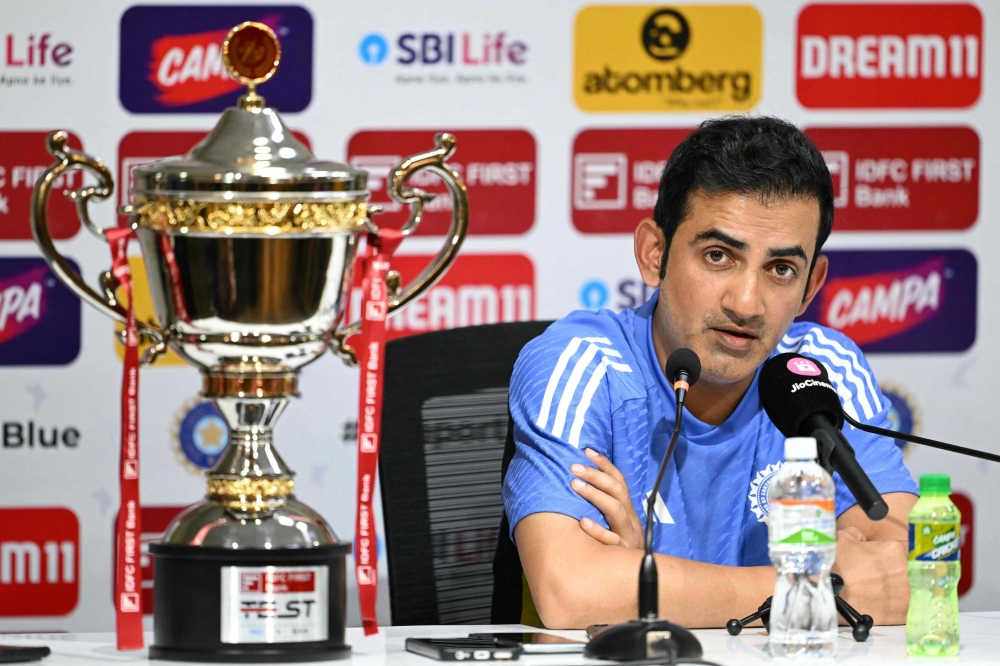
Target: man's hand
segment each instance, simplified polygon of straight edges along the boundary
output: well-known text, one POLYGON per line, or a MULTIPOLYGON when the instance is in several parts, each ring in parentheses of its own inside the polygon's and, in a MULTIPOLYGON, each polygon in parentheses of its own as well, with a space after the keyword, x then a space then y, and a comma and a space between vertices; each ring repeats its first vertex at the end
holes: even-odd
POLYGON ((833 569, 845 579, 845 588, 842 596, 861 613, 871 615, 876 625, 905 624, 910 592, 907 571, 907 542, 896 540, 868 541, 860 530, 852 526, 838 531, 836 562, 833 569))
POLYGON ((597 469, 577 464, 571 465, 570 470, 577 478, 571 482, 572 489, 602 512, 611 530, 606 529, 587 517, 580 520, 580 525, 584 532, 601 543, 639 549, 644 548, 644 536, 643 527, 632 504, 628 488, 623 475, 606 457, 587 447, 584 452, 596 465, 597 469))

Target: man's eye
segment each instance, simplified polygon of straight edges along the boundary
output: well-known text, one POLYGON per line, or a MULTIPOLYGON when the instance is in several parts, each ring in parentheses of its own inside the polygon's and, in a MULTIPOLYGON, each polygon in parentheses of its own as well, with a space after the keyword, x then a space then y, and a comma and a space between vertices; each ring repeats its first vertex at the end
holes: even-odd
POLYGON ((726 255, 723 251, 717 250, 709 251, 706 255, 710 262, 715 263, 720 263, 726 259, 726 255))
POLYGON ((794 276, 795 272, 794 268, 788 265, 782 264, 777 264, 774 268, 776 274, 780 277, 790 277, 794 276))

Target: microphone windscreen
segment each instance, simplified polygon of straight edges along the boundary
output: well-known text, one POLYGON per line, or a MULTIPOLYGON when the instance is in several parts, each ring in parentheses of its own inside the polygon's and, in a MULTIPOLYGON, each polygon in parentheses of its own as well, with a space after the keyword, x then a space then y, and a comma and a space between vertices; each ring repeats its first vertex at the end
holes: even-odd
POLYGON ((759 398, 766 413, 778 430, 787 437, 808 436, 813 433, 803 431, 803 423, 811 416, 822 413, 839 430, 843 424, 842 406, 824 366, 814 359, 794 353, 784 353, 771 358, 762 367, 758 381, 759 398))
POLYGON ((700 359, 696 353, 692 350, 687 348, 682 348, 674 351, 668 358, 665 368, 665 373, 668 380, 672 385, 676 380, 677 376, 680 371, 684 371, 688 374, 687 381, 689 386, 693 386, 700 377, 701 367, 700 359))

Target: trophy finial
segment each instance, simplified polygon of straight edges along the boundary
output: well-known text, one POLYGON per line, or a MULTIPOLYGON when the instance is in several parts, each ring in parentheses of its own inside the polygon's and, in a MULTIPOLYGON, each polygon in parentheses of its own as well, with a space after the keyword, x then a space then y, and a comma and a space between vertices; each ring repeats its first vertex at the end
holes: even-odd
POLYGON ((247 21, 233 28, 227 35, 223 43, 222 54, 223 62, 230 76, 248 87, 247 94, 240 98, 239 105, 241 109, 259 109, 264 107, 264 99, 256 93, 256 86, 270 79, 275 72, 280 61, 281 51, 279 41, 273 30, 262 23, 247 21))

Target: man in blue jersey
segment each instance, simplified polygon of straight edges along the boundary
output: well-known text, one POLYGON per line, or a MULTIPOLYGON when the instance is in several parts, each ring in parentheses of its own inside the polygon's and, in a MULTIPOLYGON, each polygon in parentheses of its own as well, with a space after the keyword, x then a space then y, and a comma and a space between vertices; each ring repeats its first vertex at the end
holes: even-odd
MULTIPOLYGON (((690 627, 718 627, 755 609, 773 590, 775 575, 767 557, 767 486, 783 459, 783 437, 764 413, 757 395, 759 367, 774 354, 794 350, 824 363, 847 411, 861 421, 888 428, 888 405, 860 348, 840 332, 809 322, 792 322, 804 312, 825 281, 828 260, 818 253, 832 230, 834 210, 831 178, 820 152, 796 127, 777 119, 742 117, 706 121, 673 152, 663 172, 653 219, 641 220, 634 234, 635 257, 645 284, 658 288, 649 301, 636 310, 571 313, 523 348, 512 377, 509 396, 515 449, 502 486, 506 514, 535 608, 548 628, 574 628, 635 618, 646 492, 652 485, 674 426, 675 399, 662 370, 671 351, 688 346, 700 356, 703 372, 687 398, 682 431, 653 512, 662 615, 690 627)), ((846 580, 845 598, 883 624, 904 622, 909 593, 906 571, 907 516, 918 492, 893 441, 848 428, 845 432, 863 466, 890 508, 886 520, 870 522, 837 475, 838 538, 836 569, 846 580)))

